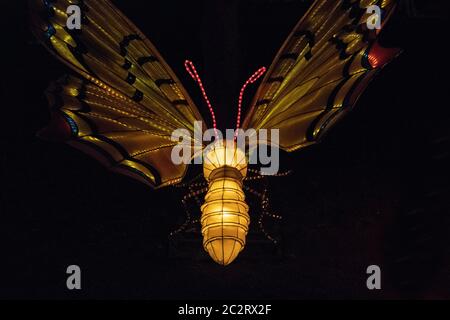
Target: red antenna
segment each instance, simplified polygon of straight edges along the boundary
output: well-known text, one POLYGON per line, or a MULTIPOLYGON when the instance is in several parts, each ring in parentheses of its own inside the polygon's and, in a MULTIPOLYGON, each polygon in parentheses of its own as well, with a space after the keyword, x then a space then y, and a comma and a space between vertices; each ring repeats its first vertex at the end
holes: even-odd
POLYGON ((213 123, 213 127, 215 131, 216 140, 217 138, 218 140, 217 125, 215 115, 213 108, 210 102, 205 90, 201 79, 192 61, 186 59, 185 63, 185 67, 187 71, 190 75, 197 83, 200 89, 204 99, 209 109, 213 123))
POLYGON ((242 107, 243 97, 245 90, 248 85, 253 83, 257 81, 266 71, 266 67, 262 67, 256 71, 243 85, 240 91, 238 103, 238 113, 237 118, 236 129, 235 138, 237 137, 237 133, 240 126, 241 118, 242 107))

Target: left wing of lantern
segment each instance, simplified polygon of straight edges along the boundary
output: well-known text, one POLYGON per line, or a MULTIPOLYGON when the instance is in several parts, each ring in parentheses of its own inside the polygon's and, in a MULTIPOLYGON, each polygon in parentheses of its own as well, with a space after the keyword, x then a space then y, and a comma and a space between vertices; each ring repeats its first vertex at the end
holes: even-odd
POLYGON ((51 121, 49 125, 38 133, 41 137, 52 140, 62 141, 88 154, 113 171, 133 178, 155 188, 165 186, 179 182, 186 172, 186 165, 174 165, 171 160, 171 150, 178 143, 171 140, 171 134, 176 128, 173 124, 148 111, 134 101, 103 89, 84 79, 74 76, 66 76, 51 84, 46 93, 51 112, 51 121))
POLYGON ((171 160, 171 152, 176 142, 171 141, 171 134, 176 129, 184 129, 187 134, 186 140, 194 144, 194 121, 203 121, 200 114, 178 79, 153 45, 133 23, 126 17, 108 0, 29 0, 31 28, 34 34, 51 53, 75 72, 78 76, 68 76, 52 84, 47 93, 51 108, 52 118, 50 126, 41 132, 41 136, 63 141, 86 152, 100 161, 112 170, 134 178, 154 188, 165 186, 179 182, 184 176, 187 166, 183 164, 176 165, 171 160), (66 25, 68 18, 66 11, 69 5, 78 5, 82 14, 81 30, 69 30, 66 25))
POLYGON ((366 7, 377 4, 382 11, 382 26, 386 23, 395 6, 395 1, 387 0, 316 0, 294 29, 280 50, 259 88, 242 128, 265 129, 280 129, 280 148, 288 152, 302 148, 319 141, 331 127, 351 109, 370 81, 380 69, 400 53, 400 49, 385 49, 378 44, 377 37, 380 30, 368 30, 367 21, 372 14, 368 13, 366 7))

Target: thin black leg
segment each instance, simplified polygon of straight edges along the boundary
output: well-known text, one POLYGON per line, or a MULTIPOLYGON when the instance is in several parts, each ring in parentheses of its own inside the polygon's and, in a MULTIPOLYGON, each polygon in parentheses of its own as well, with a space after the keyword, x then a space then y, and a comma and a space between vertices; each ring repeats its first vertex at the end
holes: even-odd
POLYGON ((262 233, 263 232, 267 239, 271 240, 275 245, 278 241, 270 235, 265 229, 263 223, 263 217, 266 216, 274 218, 279 220, 283 218, 281 216, 269 213, 269 199, 267 193, 267 188, 265 187, 263 192, 262 193, 248 186, 244 186, 244 190, 248 191, 249 192, 255 196, 260 199, 261 212, 258 219, 258 226, 262 233))
POLYGON ((206 192, 207 192, 208 188, 206 187, 196 190, 193 189, 194 186, 201 186, 206 184, 206 182, 203 182, 199 183, 195 183, 191 185, 188 186, 189 190, 189 193, 185 195, 182 199, 182 201, 185 211, 186 215, 186 219, 184 223, 177 229, 171 232, 169 235, 171 237, 181 232, 191 223, 199 222, 197 221, 199 220, 192 220, 192 216, 189 209, 187 205, 187 201, 193 198, 195 198, 196 202, 201 205, 200 199, 198 197, 202 194, 206 192))

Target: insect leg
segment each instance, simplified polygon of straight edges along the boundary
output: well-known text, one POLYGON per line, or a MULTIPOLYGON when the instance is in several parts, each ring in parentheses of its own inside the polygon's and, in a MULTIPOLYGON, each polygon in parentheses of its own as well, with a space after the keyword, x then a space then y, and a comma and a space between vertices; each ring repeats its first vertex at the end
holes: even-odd
POLYGON ((181 183, 174 185, 173 186, 177 188, 189 188, 191 186, 195 186, 200 185, 206 182, 201 182, 195 183, 193 183, 204 176, 201 174, 200 174, 196 176, 191 180, 185 183, 181 183))
POLYGON ((250 187, 244 185, 244 189, 260 199, 261 211, 261 212, 258 219, 258 225, 259 229, 263 232, 267 239, 271 241, 275 244, 277 244, 277 240, 272 237, 265 229, 263 225, 263 217, 266 216, 273 217, 271 218, 281 219, 282 217, 274 214, 270 214, 268 210, 269 204, 269 200, 267 194, 267 189, 266 187, 262 193, 250 187))
MULTIPOLYGON (((207 187, 208 185, 206 181, 198 183, 194 184, 193 184, 189 186, 189 191, 194 194, 194 196, 196 203, 200 208, 202 204, 202 202, 199 198, 199 195, 207 191, 208 189, 207 187), (193 187, 196 186, 203 187, 201 188, 199 193, 194 192, 193 187)), ((192 223, 197 223, 198 221, 198 219, 194 219, 196 220, 192 220, 192 223)))
POLYGON ((269 177, 284 177, 289 175, 292 174, 292 170, 290 170, 272 175, 261 175, 259 170, 249 168, 247 171, 248 172, 253 174, 255 175, 250 175, 243 179, 246 181, 259 180, 264 180, 269 177))
POLYGON ((204 193, 209 189, 206 187, 204 187, 198 190, 193 190, 191 186, 189 186, 189 188, 190 192, 183 197, 182 200, 183 206, 185 210, 186 215, 186 219, 184 223, 177 229, 171 232, 169 235, 171 237, 181 232, 192 222, 196 222, 197 220, 192 221, 192 216, 190 211, 187 205, 187 201, 193 198, 194 198, 199 202, 198 196, 203 193, 204 193))

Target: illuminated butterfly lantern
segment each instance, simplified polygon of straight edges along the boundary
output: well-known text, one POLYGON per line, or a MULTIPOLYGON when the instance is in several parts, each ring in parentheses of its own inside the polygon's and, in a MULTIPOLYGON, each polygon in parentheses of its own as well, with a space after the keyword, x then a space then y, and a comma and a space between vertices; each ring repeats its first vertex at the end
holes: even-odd
MULTIPOLYGON (((41 136, 59 139, 90 154, 114 171, 134 178, 154 188, 180 184, 185 175, 188 165, 174 163, 171 158, 172 149, 179 143, 171 139, 172 133, 179 128, 188 132, 193 145, 204 142, 195 141, 194 122, 204 122, 198 110, 178 79, 149 40, 108 0, 90 0, 78 1, 82 14, 82 30, 69 30, 66 26, 68 18, 67 7, 78 2, 73 0, 30 0, 33 33, 59 59, 76 72, 78 76, 66 76, 52 84, 47 91, 52 117, 50 125, 41 132, 41 136)), ((288 152, 303 148, 320 141, 333 125, 350 111, 369 82, 381 68, 399 54, 399 50, 382 48, 376 40, 380 30, 368 28, 367 20, 372 15, 365 9, 372 5, 379 5, 383 27, 396 6, 393 0, 316 0, 284 43, 262 81, 256 95, 242 124, 242 129, 279 129, 279 148, 288 152)), ((250 222, 249 210, 243 190, 243 181, 247 174, 248 154, 229 141, 219 141, 204 154, 203 170, 207 185, 201 219, 204 248, 217 263, 224 265, 230 264, 244 247, 250 222)), ((212 116, 213 127, 217 128, 213 110, 197 71, 190 61, 186 61, 186 68, 199 85, 212 116)), ((241 128, 240 120, 243 93, 247 85, 256 81, 266 70, 262 68, 249 78, 240 92, 237 128, 241 128)))

